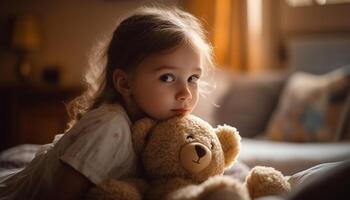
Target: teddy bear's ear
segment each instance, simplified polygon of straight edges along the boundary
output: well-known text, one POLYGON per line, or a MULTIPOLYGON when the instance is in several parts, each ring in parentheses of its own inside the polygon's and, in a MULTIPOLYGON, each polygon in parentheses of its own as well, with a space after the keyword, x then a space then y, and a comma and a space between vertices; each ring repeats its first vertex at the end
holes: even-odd
POLYGON ((156 121, 153 120, 149 118, 143 118, 143 119, 136 121, 132 128, 133 147, 137 154, 141 153, 144 147, 146 140, 148 134, 152 128, 156 125, 156 121))
POLYGON ((216 133, 220 141, 222 148, 224 152, 225 162, 225 166, 226 168, 231 166, 236 159, 239 153, 240 149, 240 142, 241 138, 236 128, 226 125, 222 125, 224 126, 218 126, 215 130, 216 133))

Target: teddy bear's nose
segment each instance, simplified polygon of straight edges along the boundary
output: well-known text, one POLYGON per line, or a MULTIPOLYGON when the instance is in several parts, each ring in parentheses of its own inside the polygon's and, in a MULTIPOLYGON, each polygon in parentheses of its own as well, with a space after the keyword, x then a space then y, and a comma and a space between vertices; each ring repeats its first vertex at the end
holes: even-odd
POLYGON ((205 156, 206 152, 204 148, 203 147, 199 145, 195 145, 195 149, 198 156, 200 158, 204 156, 205 156))
POLYGON ((198 142, 192 142, 182 146, 179 157, 181 162, 181 164, 184 168, 186 170, 190 173, 198 173, 203 170, 209 165, 210 165, 212 158, 212 152, 204 145, 198 142))

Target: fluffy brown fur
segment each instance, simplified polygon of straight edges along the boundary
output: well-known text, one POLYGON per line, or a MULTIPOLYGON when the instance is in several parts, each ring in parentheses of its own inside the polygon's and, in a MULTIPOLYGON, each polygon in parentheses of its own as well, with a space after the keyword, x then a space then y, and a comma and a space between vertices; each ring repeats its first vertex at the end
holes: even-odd
POLYGON ((214 128, 200 118, 191 115, 183 117, 175 117, 165 121, 157 122, 147 118, 136 122, 133 128, 133 143, 135 151, 139 155, 144 174, 148 184, 147 190, 139 186, 143 184, 128 184, 124 185, 119 182, 99 185, 95 193, 108 193, 108 198, 100 198, 103 199, 114 199, 135 200, 142 196, 147 199, 195 200, 196 199, 220 199, 224 193, 231 199, 240 199, 244 200, 261 196, 273 194, 288 190, 288 186, 281 173, 271 168, 255 168, 248 177, 246 183, 247 187, 239 181, 227 176, 222 175, 225 169, 233 165, 240 151, 240 137, 236 129, 227 125, 221 126, 214 128), (121 187, 116 190, 115 187, 121 187))

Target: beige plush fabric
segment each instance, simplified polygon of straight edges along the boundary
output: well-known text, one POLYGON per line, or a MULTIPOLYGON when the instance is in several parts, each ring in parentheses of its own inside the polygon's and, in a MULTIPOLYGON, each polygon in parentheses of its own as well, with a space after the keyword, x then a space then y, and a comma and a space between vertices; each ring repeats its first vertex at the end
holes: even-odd
MULTIPOLYGON (((149 189, 146 193, 146 199, 187 199, 188 195, 193 199, 204 192, 220 187, 224 187, 227 183, 218 179, 207 182, 209 177, 222 174, 224 170, 234 163, 238 155, 240 147, 240 137, 237 130, 233 127, 225 125, 215 128, 211 127, 208 123, 201 119, 192 115, 186 116, 179 116, 163 121, 154 124, 151 119, 143 119, 136 122, 133 128, 133 143, 137 152, 139 152, 144 174, 150 181, 150 185, 149 189), (174 192, 187 187, 191 187, 190 192, 174 192)), ((237 181, 237 184, 242 184, 237 181)))

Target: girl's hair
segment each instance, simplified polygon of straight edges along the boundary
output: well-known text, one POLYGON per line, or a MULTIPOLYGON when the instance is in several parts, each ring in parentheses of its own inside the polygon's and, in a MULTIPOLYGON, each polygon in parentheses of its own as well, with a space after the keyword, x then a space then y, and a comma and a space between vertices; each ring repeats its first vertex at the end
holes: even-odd
POLYGON ((91 64, 85 76, 86 91, 69 103, 67 108, 71 119, 68 125, 68 129, 88 111, 97 107, 104 103, 114 103, 116 102, 123 103, 122 96, 115 90, 113 82, 113 72, 117 69, 121 69, 127 72, 134 70, 144 58, 152 54, 157 53, 174 48, 185 43, 191 45, 200 51, 204 72, 206 72, 213 67, 212 48, 206 37, 201 24, 195 17, 186 12, 174 7, 162 8, 161 7, 143 7, 137 10, 131 15, 123 20, 116 28, 110 41, 105 51, 102 55, 106 62, 101 65, 91 64))

